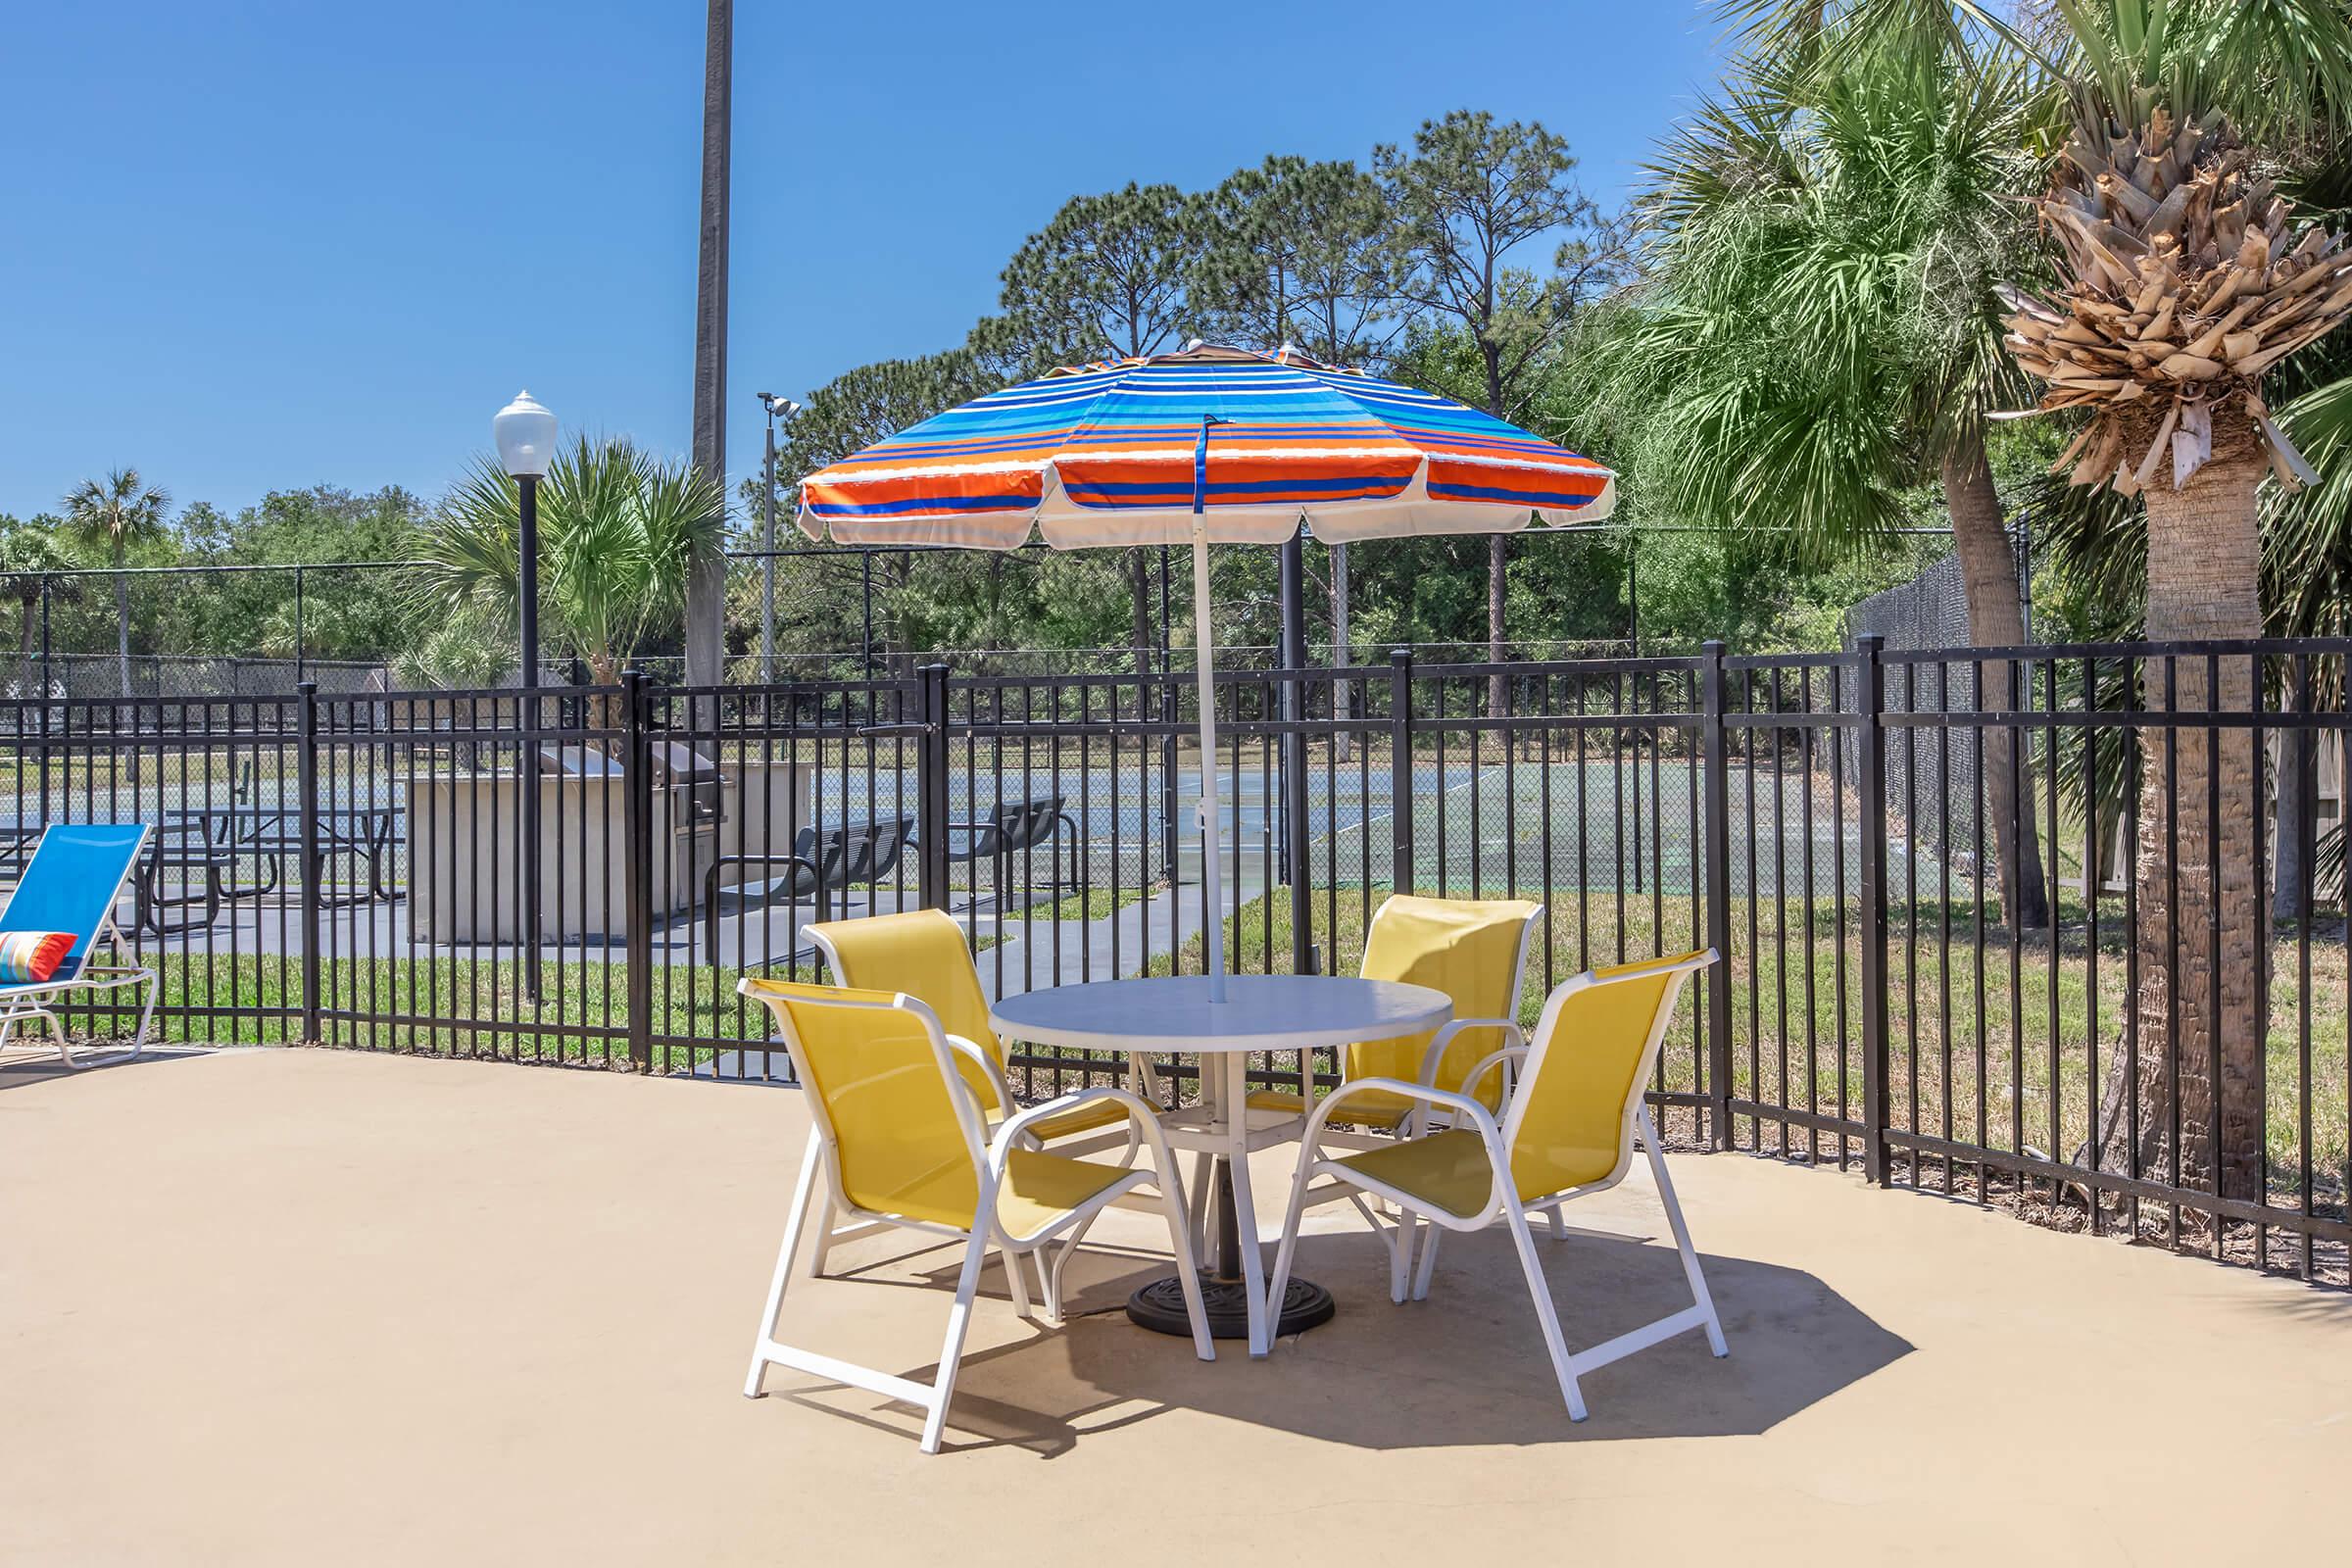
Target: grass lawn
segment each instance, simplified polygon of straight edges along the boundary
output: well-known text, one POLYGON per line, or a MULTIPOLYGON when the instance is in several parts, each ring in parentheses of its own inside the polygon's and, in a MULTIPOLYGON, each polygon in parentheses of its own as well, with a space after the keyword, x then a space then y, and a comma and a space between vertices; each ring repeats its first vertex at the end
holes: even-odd
MULTIPOLYGON (((1888 1087, 1893 1126, 2001 1151, 2031 1150, 2071 1159, 2089 1135, 2092 1102, 2132 1020, 2120 905, 2103 903, 2096 944, 2079 897, 2061 901, 2058 939, 2018 942, 1964 902, 1896 904, 1890 910, 1887 971, 1888 1087)), ((438 955, 321 959, 322 1034, 330 1045, 578 1062, 625 1060, 626 969, 616 950, 609 962, 570 957, 541 963, 538 1001, 526 998, 519 961, 438 955)), ((1851 906, 1796 897, 1735 900, 1731 908, 1732 1091, 1734 1098, 1834 1115, 1860 1103, 1860 950, 1851 906)), ((2312 931, 2308 1056, 2302 1042, 2299 932, 2282 928, 2275 941, 2267 1077, 2267 1141, 2274 1200, 2292 1202, 2299 1191, 2304 1092, 2308 1086, 2315 1195, 2339 1203, 2352 1171, 2352 1106, 2347 1098, 2347 1002, 2352 996, 2342 921, 2329 918, 2312 931)), ((277 1043, 299 1037, 300 960, 276 956, 189 954, 157 955, 165 981, 157 1031, 163 1040, 277 1043)), ((1532 1025, 1547 986, 1591 965, 1703 945, 1690 898, 1555 892, 1532 960, 1521 1014, 1532 1025)), ((765 1018, 733 996, 736 973, 658 951, 652 992, 655 1067, 672 1071, 766 1036, 765 1018)), ((1290 968, 1290 898, 1280 889, 1227 920, 1227 947, 1239 968, 1280 972, 1290 968)), ((1365 919, 1383 893, 1349 889, 1316 896, 1314 935, 1328 971, 1354 972, 1365 919)), ((1017 914, 1004 933, 1047 944, 1146 896, 1138 889, 1078 895, 1017 914)), ((1704 991, 1692 986, 1666 1042, 1656 1087, 1692 1093, 1706 1084, 1698 1021, 1704 991)), ((1835 1139, 1760 1115, 1737 1119, 1740 1143, 1761 1149, 1836 1152, 1835 1139)), ((114 1035, 128 1024, 79 1012, 75 1030, 114 1035)), ((1085 1080, 1043 1066, 1032 1087, 1044 1091, 1085 1080)), ((1182 967, 1198 971, 1198 932, 1188 940, 1182 967)))
MULTIPOLYGON (((2005 927, 1978 924, 1974 903, 1895 904, 1888 912, 1888 1089, 1892 1125, 2009 1152, 2024 1148, 2071 1159, 2088 1137, 2092 1093, 2123 1047, 2130 1013, 2120 903, 2103 903, 2095 951, 2080 899, 2062 900, 2056 946, 2035 935, 2013 950, 2005 927), (2094 994, 2099 1082, 2089 1072, 2094 994)), ((1734 1098, 1835 1115, 1861 1102, 1860 942, 1852 909, 1828 900, 1734 899, 1731 908, 1732 1091, 1734 1098)), ((2314 922, 2308 1073, 2298 1013, 2299 936, 2290 924, 2275 936, 2266 1129, 2274 1199, 2291 1202, 2299 1191, 2301 1086, 2310 1083, 2314 1186, 2322 1200, 2341 1201, 2352 1173, 2352 1108, 2347 1090, 2347 1003, 2352 997, 2342 921, 2314 922)), ((1521 1004, 1522 1023, 1533 1026, 1548 985, 1593 965, 1705 945, 1689 897, 1626 899, 1557 896, 1538 936, 1521 1004)), ((1245 969, 1289 972, 1292 913, 1287 890, 1275 890, 1225 921, 1228 951, 1245 969)), ((1382 894, 1315 898, 1315 937, 1330 972, 1353 973, 1360 961, 1364 921, 1382 894)), ((1690 1093, 1706 1082, 1697 1021, 1705 989, 1693 983, 1664 1043, 1656 1088, 1690 1093)), ((1808 1131, 1765 1117, 1740 1119, 1740 1143, 1774 1151, 1808 1148, 1808 1131)), ((1184 969, 1197 973, 1201 946, 1197 934, 1185 944, 1184 969)), ((1818 1134, 1818 1147, 1834 1155, 1835 1139, 1818 1134)))

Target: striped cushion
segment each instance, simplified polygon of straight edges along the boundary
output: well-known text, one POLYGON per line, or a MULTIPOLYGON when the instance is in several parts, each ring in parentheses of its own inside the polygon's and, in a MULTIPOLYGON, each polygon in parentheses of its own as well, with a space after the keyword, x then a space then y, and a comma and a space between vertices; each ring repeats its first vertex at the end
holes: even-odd
POLYGON ((61 932, 0 933, 0 983, 13 985, 45 982, 51 978, 74 946, 74 934, 61 932))

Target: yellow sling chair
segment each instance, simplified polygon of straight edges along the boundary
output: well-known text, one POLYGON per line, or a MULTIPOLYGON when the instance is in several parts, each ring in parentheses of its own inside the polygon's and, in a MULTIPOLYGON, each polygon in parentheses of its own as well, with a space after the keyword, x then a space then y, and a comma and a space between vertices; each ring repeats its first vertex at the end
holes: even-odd
POLYGON ((754 979, 741 980, 738 991, 768 1005, 806 1094, 812 1127, 744 1387, 746 1397, 760 1397, 767 1366, 781 1365, 902 1399, 925 1410, 921 1451, 938 1451, 982 1267, 991 1247, 1001 1250, 1015 1309, 1031 1313, 1019 1256, 1037 1253, 1047 1285, 1047 1317, 1058 1323, 1062 1267, 1102 1209, 1139 1188, 1155 1187, 1168 1221, 1197 1352, 1203 1361, 1215 1359, 1188 1242, 1182 1187, 1152 1107, 1127 1090, 1094 1087, 1009 1115, 989 1141, 978 1102, 959 1070, 977 1052, 951 1040, 932 1008, 906 995, 754 979), (795 1260, 822 1183, 832 1202, 863 1221, 963 1239, 967 1244, 936 1374, 928 1386, 780 1342, 777 1321, 795 1260), (1053 1118, 1107 1106, 1130 1120, 1153 1153, 1156 1170, 1137 1170, 1069 1158, 1028 1148, 1028 1133, 1053 1118), (1042 1266, 1046 1248, 1064 1242, 1049 1275, 1042 1266))
POLYGON ((1716 1357, 1729 1352, 1642 1094, 1688 975, 1717 960, 1711 949, 1584 973, 1565 981, 1548 996, 1531 1046, 1503 1048, 1472 1066, 1465 1081, 1472 1086, 1515 1056, 1524 1062, 1500 1119, 1480 1096, 1394 1078, 1350 1082, 1324 1100, 1309 1120, 1268 1294, 1278 1301, 1290 1278, 1303 1207, 1347 1197, 1381 1233, 1390 1250, 1392 1298, 1404 1301, 1409 1271, 1412 1299, 1426 1298, 1443 1230, 1477 1231, 1500 1217, 1509 1228, 1570 1419, 1586 1418, 1579 1376, 1691 1328, 1702 1328, 1716 1357), (1692 1305, 1581 1352, 1568 1351, 1528 1224, 1530 1211, 1557 1214, 1562 1203, 1615 1186, 1629 1171, 1639 1131, 1692 1297, 1692 1305), (1349 1099, 1378 1093, 1449 1109, 1453 1126, 1340 1158, 1321 1149, 1329 1123, 1348 1120, 1349 1099), (1369 1193, 1400 1210, 1396 1224, 1384 1227, 1362 1199, 1369 1193), (1419 1218, 1432 1222, 1413 1267, 1419 1218))
MULTIPOLYGON (((937 1015, 952 1042, 961 1041, 976 1049, 958 1053, 956 1065, 991 1119, 1010 1114, 1016 1105, 1005 1078, 1004 1049, 990 1025, 990 1008, 961 927, 945 910, 921 909, 804 926, 822 956, 828 975, 839 985, 905 994, 921 999, 937 1015)), ((1132 1159, 1139 1146, 1131 1123, 1117 1104, 1091 1103, 1031 1125, 1031 1135, 1041 1144, 1060 1143, 1063 1153, 1084 1153, 1124 1144, 1122 1162, 1132 1159), (1065 1141, 1120 1125, 1125 1133, 1072 1145, 1065 1141)), ((1129 1088, 1150 1095, 1156 1085, 1136 1077, 1129 1088)))
MULTIPOLYGON (((1351 1045, 1341 1054, 1344 1083, 1391 1077, 1460 1093, 1471 1067, 1500 1050, 1523 1043, 1517 1016, 1530 938, 1544 906, 1530 901, 1462 901, 1396 895, 1380 905, 1367 928, 1360 973, 1363 978, 1412 983, 1443 991, 1454 1001, 1454 1018, 1431 1034, 1351 1045)), ((1427 1114, 1425 1103, 1400 1095, 1368 1089, 1348 1096, 1335 1118, 1343 1124, 1390 1133, 1408 1132, 1427 1114)), ((1251 1106, 1305 1112, 1305 1094, 1269 1089, 1251 1094, 1251 1106)), ((1489 1109, 1499 1108, 1509 1085, 1507 1071, 1480 1087, 1489 1109)))

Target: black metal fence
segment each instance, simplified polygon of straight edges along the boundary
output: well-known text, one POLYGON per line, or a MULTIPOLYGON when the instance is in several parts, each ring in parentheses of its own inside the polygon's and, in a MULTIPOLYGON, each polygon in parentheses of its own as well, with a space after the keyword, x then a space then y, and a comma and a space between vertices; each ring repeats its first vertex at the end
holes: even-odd
MULTIPOLYGON (((1445 664, 1412 657, 1336 669, 1220 673, 1218 775, 1230 812, 1226 948, 1239 968, 1351 970, 1371 912, 1392 890, 1543 901, 1522 1012, 1570 973, 1648 954, 1711 945, 1727 957, 1687 1000, 1649 1090, 1673 1138, 1836 1165, 2332 1280, 2344 1277, 2352 1130, 2340 810, 2319 786, 2343 747, 2345 642, 1898 651, 1869 639, 1836 654, 1445 664), (2030 858, 2049 908, 2012 903, 2030 858)), ((158 1029, 172 1040, 298 1042, 760 1079, 786 1067, 733 985, 747 971, 815 978, 811 920, 924 906, 953 911, 996 993, 1199 965, 1204 916, 1190 806, 1200 768, 1190 677, 1152 672, 966 675, 937 664, 905 677, 686 689, 632 676, 613 688, 8 702, 0 710, 13 775, 15 857, 53 820, 144 820, 157 832, 119 919, 163 981, 158 1029)), ((1037 1095, 1106 1078, 1113 1062, 1023 1051, 1015 1073, 1037 1095)), ((69 1012, 77 1032, 121 1036, 136 1013, 103 1000, 69 1012)), ((1296 1058, 1255 1064, 1266 1082, 1296 1081, 1296 1058)))

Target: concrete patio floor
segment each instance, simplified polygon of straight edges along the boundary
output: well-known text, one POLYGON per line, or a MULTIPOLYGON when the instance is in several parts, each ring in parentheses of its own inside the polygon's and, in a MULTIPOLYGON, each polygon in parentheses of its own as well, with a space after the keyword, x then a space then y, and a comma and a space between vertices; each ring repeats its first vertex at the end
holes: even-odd
MULTIPOLYGON (((2050 1233, 1950 1201, 1865 1190, 1854 1178, 1727 1154, 1673 1162, 1734 1352, 1716 1362, 1690 1334, 1590 1378, 1591 1420, 1565 1420, 1502 1234, 1449 1243, 1429 1302, 1391 1307, 1378 1244, 1334 1208, 1300 1263, 1340 1296, 1338 1320, 1253 1363, 1233 1344, 1209 1366, 1116 1310, 1165 1239, 1146 1216, 1114 1212, 1096 1233, 1125 1252, 1073 1263, 1073 1324, 1054 1332, 1015 1317, 992 1269, 942 1455, 918 1456, 907 1408, 774 1369, 762 1401, 737 1393, 806 1124, 794 1092, 319 1051, 264 1051, 147 1062, 69 1076, 0 1067, 0 1556, 18 1563, 1403 1562, 1843 1561, 1885 1547, 1908 1562, 2240 1562, 2286 1551, 2341 1553, 2343 1480, 2352 1470, 2352 1300, 2164 1254, 2050 1233)), ((928 1375, 957 1258, 907 1237, 837 1251, 856 1277, 794 1286, 787 1337, 906 1374, 928 1375)), ((1582 1220, 1625 1236, 1541 1243, 1571 1341, 1588 1344, 1681 1303, 1679 1273, 1645 1180, 1586 1204, 1582 1220)), ((1282 1152, 1263 1155, 1262 1192, 1288 1180, 1282 1152)))

